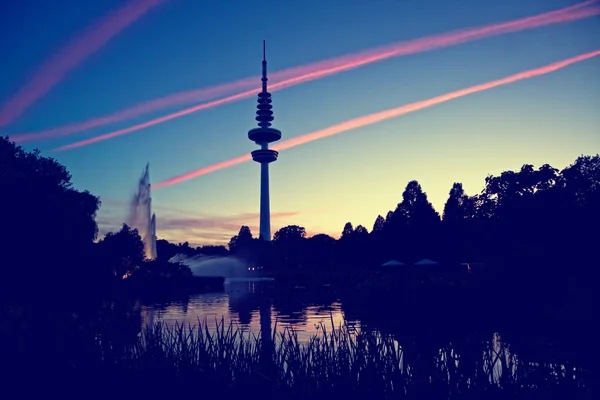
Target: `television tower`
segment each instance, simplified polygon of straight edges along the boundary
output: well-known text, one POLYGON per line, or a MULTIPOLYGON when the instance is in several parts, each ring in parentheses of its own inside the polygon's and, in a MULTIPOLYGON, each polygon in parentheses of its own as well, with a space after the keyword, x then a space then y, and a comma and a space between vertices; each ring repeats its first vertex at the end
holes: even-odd
POLYGON ((261 164, 260 199, 260 237, 266 241, 271 241, 270 218, 269 181, 269 163, 276 161, 278 157, 278 152, 268 148, 268 144, 280 140, 282 135, 280 131, 271 127, 271 123, 274 119, 271 102, 271 95, 267 90, 267 76, 266 45, 263 39, 262 84, 262 90, 258 95, 258 100, 256 121, 258 121, 258 128, 251 129, 248 133, 248 138, 258 144, 261 148, 251 152, 253 160, 261 164))

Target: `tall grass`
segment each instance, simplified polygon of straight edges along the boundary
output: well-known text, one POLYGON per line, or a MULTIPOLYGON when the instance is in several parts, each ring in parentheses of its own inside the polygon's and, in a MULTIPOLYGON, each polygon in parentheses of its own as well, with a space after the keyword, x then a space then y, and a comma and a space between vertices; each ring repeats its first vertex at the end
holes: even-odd
POLYGON ((102 369, 130 384, 146 385, 150 382, 168 383, 174 390, 187 392, 197 390, 214 393, 247 395, 254 393, 250 398, 276 393, 290 397, 331 398, 330 396, 388 398, 462 399, 467 398, 543 398, 561 393, 570 398, 590 395, 590 388, 585 385, 584 373, 566 365, 540 365, 522 360, 505 344, 497 340, 481 344, 481 348, 466 348, 461 352, 450 346, 431 356, 407 352, 393 337, 370 331, 357 331, 343 324, 337 327, 321 324, 316 335, 312 336, 308 342, 301 342, 293 329, 286 329, 266 337, 243 331, 220 320, 212 327, 204 320, 195 325, 181 325, 169 326, 160 322, 143 330, 136 343, 125 348, 113 346, 101 337, 97 338, 102 369))

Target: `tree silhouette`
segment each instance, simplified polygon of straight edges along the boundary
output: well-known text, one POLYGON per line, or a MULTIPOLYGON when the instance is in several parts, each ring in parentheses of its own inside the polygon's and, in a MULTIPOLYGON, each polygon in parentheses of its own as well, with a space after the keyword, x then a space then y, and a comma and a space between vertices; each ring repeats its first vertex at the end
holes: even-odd
POLYGON ((336 256, 337 259, 347 266, 358 267, 366 265, 367 256, 370 240, 368 231, 363 225, 358 225, 355 230, 349 221, 345 225, 337 247, 336 256))
POLYGON ((351 222, 347 222, 344 227, 341 236, 341 238, 348 238, 353 234, 354 230, 353 226, 351 222))
POLYGON ((140 266, 132 275, 134 279, 145 278, 188 278, 192 276, 192 272, 189 266, 180 262, 169 262, 162 259, 157 259, 153 260, 148 260, 142 263, 140 266))
POLYGON ((84 261, 92 258, 93 244, 98 232, 95 216, 100 204, 99 199, 86 191, 80 192, 73 188, 71 176, 65 167, 52 158, 42 157, 39 151, 26 152, 19 146, 5 138, 0 137, 0 185, 2 192, 0 196, 0 220, 2 224, 0 231, 0 263, 4 277, 3 281, 13 290, 26 282, 30 285, 37 281, 43 289, 58 285, 74 289, 86 280, 93 279, 97 271, 92 268, 93 264, 84 261))
POLYGON ((322 245, 324 249, 325 247, 333 245, 336 241, 336 239, 326 234, 317 234, 307 239, 311 242, 315 244, 322 245))
POLYGON ((468 249, 473 249, 475 246, 469 241, 473 236, 468 230, 469 228, 468 221, 472 219, 474 211, 473 206, 473 200, 466 195, 461 183, 454 183, 452 188, 449 193, 449 197, 445 204, 443 214, 443 244, 441 244, 444 260, 456 263, 463 262, 468 260, 468 249))
POLYGON ((304 255, 303 259, 307 265, 317 269, 324 267, 330 268, 334 261, 333 257, 334 255, 333 250, 337 240, 327 234, 318 234, 308 238, 305 242, 304 251, 304 255))
POLYGON ((363 226, 362 225, 358 225, 355 230, 354 233, 357 237, 364 240, 368 235, 369 233, 367 229, 363 226))
POLYGON ((164 239, 159 239, 156 244, 157 250, 158 259, 166 261, 170 260, 171 258, 180 253, 180 249, 178 245, 171 243, 164 239))
POLYGON ((392 223, 391 222, 394 217, 394 211, 390 210, 386 215, 386 216, 385 220, 386 224, 392 223))
POLYGON ((277 231, 274 236, 273 240, 276 242, 292 242, 301 240, 306 237, 306 233, 305 228, 297 225, 290 225, 282 228, 277 231))
POLYGON ((186 242, 180 243, 178 244, 176 248, 176 254, 182 254, 189 257, 196 255, 197 253, 196 249, 191 246, 190 245, 188 241, 184 241, 186 242))
POLYGON ((247 226, 242 226, 238 234, 238 239, 242 242, 247 242, 253 239, 253 236, 249 227, 247 226))
POLYGON ((121 229, 118 233, 109 232, 98 244, 103 258, 104 263, 108 266, 112 267, 114 277, 121 278, 127 274, 133 273, 144 261, 144 245, 141 237, 137 229, 133 229, 124 223, 121 229))
POLYGON ((232 237, 228 243, 228 248, 230 252, 235 253, 237 250, 238 235, 236 235, 232 237))
POLYGON ((554 206, 555 214, 564 215, 557 225, 560 232, 555 235, 560 239, 562 254, 556 254, 556 248, 554 252, 554 257, 558 258, 566 265, 578 265, 580 268, 572 268, 572 286, 578 290, 585 288, 593 293, 598 293, 594 283, 597 283, 600 278, 597 249, 600 241, 600 156, 579 156, 573 164, 561 171, 558 184, 561 189, 562 197, 557 197, 556 204, 563 204, 563 206, 554 206))
POLYGON ((378 215, 375 221, 372 229, 372 233, 381 232, 382 232, 385 226, 385 222, 384 218, 380 215, 378 215))
MULTIPOLYGON (((600 240, 600 155, 579 157, 562 172, 545 163, 538 169, 526 163, 520 169, 487 176, 481 193, 468 197, 460 183, 454 183, 444 207, 442 220, 419 183, 413 180, 408 183, 399 204, 384 217, 377 215, 371 234, 361 224, 354 228, 350 221, 345 224, 339 241, 323 234, 307 239, 305 228, 292 224, 277 231, 272 243, 254 239, 249 227, 245 226, 229 241, 229 249, 237 255, 286 265, 317 269, 334 263, 353 270, 394 258, 407 263, 425 257, 454 264, 464 261, 484 261, 497 275, 489 287, 510 294, 503 304, 515 309, 524 304, 531 310, 570 301, 581 293, 588 293, 588 298, 597 299, 595 285, 598 280, 597 247, 600 240)), ((59 294, 72 287, 88 288, 105 284, 100 278, 120 279, 140 266, 149 274, 189 274, 189 269, 158 263, 144 263, 143 244, 137 231, 124 225, 119 232, 107 234, 98 244, 94 244, 97 234, 95 215, 101 203, 96 196, 74 189, 68 170, 54 159, 41 156, 39 151, 26 152, 6 138, 0 138, 0 259, 2 293, 17 293, 30 284, 35 291, 49 289, 46 293, 59 294)), ((176 245, 160 239, 157 243, 159 257, 167 260, 177 254, 226 255, 227 249, 217 246, 191 247, 188 242, 176 245)), ((577 306, 591 310, 592 301, 583 301, 577 306)))
POLYGON ((439 214, 435 210, 430 202, 428 201, 426 193, 422 191, 420 184, 414 180, 409 182, 402 196, 403 200, 400 206, 405 212, 409 222, 409 226, 419 227, 423 226, 430 227, 440 222, 439 214))
POLYGON ((600 156, 582 156, 576 159, 575 163, 564 169, 561 173, 562 179, 561 183, 567 191, 570 196, 574 197, 577 203, 581 205, 591 204, 595 201, 600 190, 600 156))
POLYGON ((378 215, 375 221, 370 235, 367 251, 371 254, 370 258, 372 262, 378 265, 385 261, 391 253, 389 249, 388 242, 392 238, 386 238, 386 233, 389 237, 389 226, 387 221, 380 215, 378 215))
POLYGON ((439 215, 428 200, 420 185, 417 181, 413 180, 408 183, 405 190, 402 195, 403 199, 394 214, 394 219, 402 220, 404 234, 402 238, 405 245, 405 252, 410 259, 431 258, 436 258, 438 254, 437 244, 439 240, 439 226, 440 220, 439 215))
POLYGON ((450 190, 449 197, 444 207, 443 216, 443 222, 451 222, 462 221, 468 218, 467 214, 468 210, 467 208, 468 198, 464 191, 461 183, 454 183, 452 189, 450 190))
POLYGON ((239 252, 247 252, 252 245, 253 240, 253 236, 249 227, 247 226, 242 226, 239 231, 238 235, 232 237, 229 242, 228 245, 229 250, 234 253, 239 252))
POLYGON ((281 264, 288 266, 293 265, 297 266, 305 263, 307 259, 304 249, 306 244, 306 233, 305 228, 297 225, 284 226, 276 232, 273 237, 273 252, 274 250, 276 260, 281 264))
POLYGON ((196 249, 198 254, 199 253, 210 256, 224 256, 228 255, 228 251, 226 247, 221 245, 206 245, 199 247, 196 249))

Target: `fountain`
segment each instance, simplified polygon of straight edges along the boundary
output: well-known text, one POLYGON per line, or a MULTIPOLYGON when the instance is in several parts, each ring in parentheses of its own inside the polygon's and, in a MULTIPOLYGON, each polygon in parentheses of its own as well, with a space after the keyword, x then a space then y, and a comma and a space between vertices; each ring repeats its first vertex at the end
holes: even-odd
MULTIPOLYGON (((190 257, 183 254, 177 254, 168 261, 173 262, 180 262, 189 266, 195 278, 220 278, 229 282, 238 281, 269 281, 273 278, 266 278, 261 276, 261 267, 249 266, 247 262, 240 258, 233 256, 206 256, 201 254, 196 256, 190 257)), ((157 258, 156 241, 156 218, 151 209, 151 187, 149 175, 149 164, 147 164, 138 184, 138 188, 130 204, 130 208, 127 225, 137 229, 143 239, 146 259, 153 260, 157 258)))
POLYGON ((138 229, 144 243, 145 255, 146 259, 153 260, 157 258, 156 241, 156 220, 155 216, 151 211, 151 187, 149 175, 149 164, 147 164, 138 184, 138 188, 130 204, 130 211, 127 224, 131 227, 138 229))
POLYGON ((253 266, 249 266, 244 260, 234 256, 206 256, 201 254, 191 257, 181 254, 177 254, 168 261, 174 262, 180 262, 189 266, 194 276, 201 277, 224 277, 226 283, 237 281, 271 281, 274 279, 261 276, 261 270, 253 266))

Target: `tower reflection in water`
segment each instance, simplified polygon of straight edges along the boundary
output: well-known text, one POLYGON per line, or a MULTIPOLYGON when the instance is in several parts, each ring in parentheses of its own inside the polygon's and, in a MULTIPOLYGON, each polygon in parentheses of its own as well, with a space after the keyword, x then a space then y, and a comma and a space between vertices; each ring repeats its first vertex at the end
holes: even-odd
POLYGON ((207 323, 209 330, 215 329, 216 322, 223 321, 227 327, 230 323, 240 330, 257 334, 272 333, 272 328, 281 333, 286 329, 293 329, 300 340, 305 341, 312 335, 318 333, 318 325, 323 324, 329 327, 334 323, 337 328, 343 320, 341 305, 334 297, 315 298, 314 293, 310 295, 302 291, 285 288, 277 288, 273 282, 233 280, 226 282, 223 292, 196 294, 186 299, 167 303, 150 303, 142 306, 143 326, 160 322, 170 325, 207 323))

